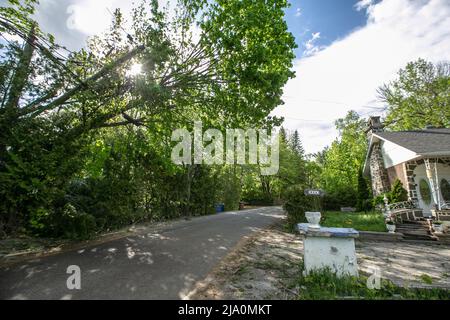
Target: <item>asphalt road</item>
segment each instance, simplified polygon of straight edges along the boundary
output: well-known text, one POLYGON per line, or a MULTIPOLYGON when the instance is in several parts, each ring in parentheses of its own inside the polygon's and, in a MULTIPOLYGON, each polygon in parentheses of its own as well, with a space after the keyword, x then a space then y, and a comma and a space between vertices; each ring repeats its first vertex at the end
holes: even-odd
POLYGON ((279 206, 261 208, 235 212, 228 212, 172 223, 156 232, 150 228, 144 228, 132 236, 77 250, 32 260, 6 268, 0 269, 0 299, 182 299, 192 290, 196 282, 205 278, 210 270, 244 237, 281 219, 284 214, 279 206), (72 265, 79 266, 81 273, 81 289, 68 289, 66 283, 71 274, 67 274, 67 268, 72 265))

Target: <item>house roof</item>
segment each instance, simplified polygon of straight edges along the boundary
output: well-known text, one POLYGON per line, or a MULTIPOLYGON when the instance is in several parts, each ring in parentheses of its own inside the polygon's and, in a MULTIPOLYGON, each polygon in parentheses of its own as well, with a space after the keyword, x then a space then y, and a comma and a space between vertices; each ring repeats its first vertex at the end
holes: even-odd
POLYGON ((380 140, 389 141, 413 152, 415 155, 411 156, 414 158, 425 156, 446 156, 450 155, 450 128, 432 128, 420 130, 402 131, 395 132, 383 131, 373 133, 370 139, 369 147, 364 165, 363 172, 368 175, 369 173, 369 156, 372 150, 373 143, 380 140))
POLYGON ((429 129, 409 131, 389 132, 378 132, 373 134, 384 140, 390 141, 414 152, 419 155, 433 154, 441 152, 450 152, 450 128, 438 128, 434 129, 429 129))

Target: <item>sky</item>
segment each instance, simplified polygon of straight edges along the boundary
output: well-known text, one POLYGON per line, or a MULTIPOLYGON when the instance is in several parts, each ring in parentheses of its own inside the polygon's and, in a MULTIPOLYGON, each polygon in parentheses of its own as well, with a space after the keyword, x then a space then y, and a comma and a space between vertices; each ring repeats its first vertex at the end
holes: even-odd
MULTIPOLYGON (((306 152, 314 153, 331 144, 338 134, 334 127, 334 120, 344 117, 349 110, 355 110, 362 116, 381 115, 385 106, 377 98, 376 89, 383 84, 393 80, 398 70, 419 57, 435 62, 450 60, 450 0, 290 0, 291 6, 285 10, 286 20, 290 31, 296 39, 298 47, 295 52, 294 70, 297 76, 288 82, 284 89, 284 105, 275 109, 272 114, 285 117, 284 126, 289 130, 298 130, 306 152)), ((111 12, 118 7, 126 14, 131 10, 133 0, 40 0, 40 5, 35 16, 44 31, 52 33, 58 41, 72 50, 77 50, 84 45, 87 37, 100 32, 107 28, 111 19, 111 12)), ((0 4, 4 4, 7 0, 0 0, 0 4)))
POLYGON ((381 115, 385 106, 379 101, 376 91, 379 86, 395 79, 396 73, 409 62, 421 58, 434 62, 450 60, 450 0, 381 0, 377 1, 365 0, 360 1, 340 0, 299 0, 291 2, 291 7, 286 11, 287 21, 290 30, 296 38, 299 46, 294 64, 296 77, 288 82, 284 89, 284 105, 276 109, 272 114, 286 117, 284 126, 291 130, 298 130, 306 152, 311 153, 319 151, 330 143, 339 135, 334 126, 334 121, 345 116, 349 110, 354 110, 364 117, 381 115))

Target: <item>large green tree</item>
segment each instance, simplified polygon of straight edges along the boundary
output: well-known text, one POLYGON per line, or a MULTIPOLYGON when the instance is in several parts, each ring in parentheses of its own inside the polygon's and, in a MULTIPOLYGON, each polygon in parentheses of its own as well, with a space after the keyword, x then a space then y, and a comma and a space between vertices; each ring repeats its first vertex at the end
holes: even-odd
POLYGON ((413 130, 422 129, 429 125, 439 127, 450 127, 450 62, 445 62, 434 64, 422 59, 408 63, 405 68, 401 69, 398 73, 397 79, 380 87, 378 91, 381 100, 387 103, 388 107, 385 125, 392 130, 413 130))
MULTIPOLYGON (((111 179, 117 181, 121 177, 154 190, 187 185, 186 190, 177 189, 166 201, 171 207, 191 207, 191 201, 205 201, 193 187, 200 188, 195 182, 215 175, 209 171, 197 168, 173 168, 167 156, 170 149, 170 132, 179 127, 191 128, 193 119, 203 120, 204 124, 221 129, 227 126, 269 127, 280 122, 267 116, 280 103, 284 84, 293 76, 292 67, 294 39, 287 29, 283 14, 288 1, 178 1, 176 13, 159 7, 157 0, 148 0, 136 5, 129 20, 131 28, 126 28, 125 18, 119 10, 114 11, 110 31, 92 38, 84 49, 68 54, 53 37, 42 32, 33 17, 36 0, 15 1, 0 9, 0 33, 18 37, 22 40, 9 42, 0 49, 0 95, 2 99, 0 110, 0 205, 2 225, 20 224, 34 216, 55 215, 54 207, 64 207, 71 198, 65 193, 75 179, 111 179), (142 65, 142 72, 134 75, 128 71, 136 64, 142 65), (149 180, 133 179, 144 175, 149 180), (200 30, 194 38, 193 29, 200 30), (126 144, 135 146, 130 151, 126 144), (100 157, 95 156, 100 147, 100 157)), ((93 193, 108 189, 112 182, 102 189, 96 181, 86 193, 93 193)), ((73 208, 66 208, 67 216, 73 216, 73 208)), ((126 199, 119 206, 128 206, 126 199)), ((119 183, 116 190, 125 188, 119 183)), ((102 202, 114 201, 106 197, 102 202)))
POLYGON ((349 111, 345 118, 339 119, 335 122, 336 127, 339 132, 339 136, 325 153, 322 160, 321 185, 328 194, 329 199, 333 202, 332 206, 337 207, 341 205, 356 205, 358 185, 358 173, 364 161, 367 148, 366 136, 365 133, 366 121, 353 111, 349 111))

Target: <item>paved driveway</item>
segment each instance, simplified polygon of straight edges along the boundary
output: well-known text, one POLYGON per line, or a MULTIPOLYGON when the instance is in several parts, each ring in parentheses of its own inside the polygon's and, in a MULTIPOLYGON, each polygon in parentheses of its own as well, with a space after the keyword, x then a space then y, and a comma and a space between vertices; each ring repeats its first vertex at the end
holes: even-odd
POLYGON ((278 207, 266 207, 264 208, 233 212, 229 212, 197 218, 187 221, 176 221, 156 232, 151 229, 142 229, 135 235, 79 250, 33 260, 0 270, 0 299, 181 299, 189 293, 197 281, 204 279, 207 274, 227 253, 242 238, 283 218, 283 210, 278 207), (81 289, 68 290, 66 283, 69 276, 66 272, 69 265, 78 265, 81 270, 81 289))

